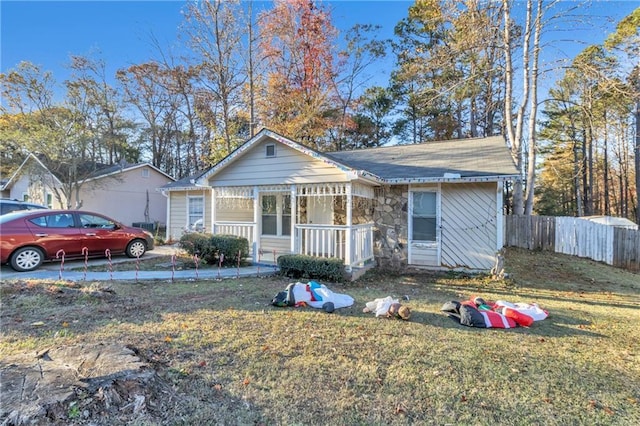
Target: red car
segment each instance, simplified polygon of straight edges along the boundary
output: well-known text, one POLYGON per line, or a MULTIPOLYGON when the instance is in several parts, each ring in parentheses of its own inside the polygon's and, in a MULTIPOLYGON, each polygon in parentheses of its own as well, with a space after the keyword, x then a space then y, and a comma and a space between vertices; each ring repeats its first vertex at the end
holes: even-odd
POLYGON ((33 210, 13 212, 0 216, 0 264, 8 263, 17 271, 29 271, 37 269, 44 261, 59 258, 64 254, 65 259, 72 258, 83 258, 86 254, 90 257, 104 257, 107 249, 112 255, 121 254, 134 258, 143 256, 145 252, 154 248, 154 239, 151 233, 139 228, 128 227, 102 215, 90 212, 70 210, 33 210))

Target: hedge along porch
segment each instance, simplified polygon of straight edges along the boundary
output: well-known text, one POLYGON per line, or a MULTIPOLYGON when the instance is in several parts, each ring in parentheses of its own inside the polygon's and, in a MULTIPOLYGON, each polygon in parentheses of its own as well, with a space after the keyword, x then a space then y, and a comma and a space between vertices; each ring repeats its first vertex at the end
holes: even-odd
POLYGON ((379 266, 399 268, 411 265, 439 268, 491 269, 495 254, 502 246, 502 196, 503 182, 518 176, 502 137, 439 142, 326 153, 320 153, 268 130, 262 131, 206 172, 187 181, 161 188, 168 196, 169 216, 180 220, 171 220, 167 238, 177 240, 196 218, 208 232, 244 236, 249 240, 254 260, 273 260, 273 254, 291 253, 340 258, 348 269, 362 266, 374 258, 379 266), (197 209, 199 201, 184 205, 198 190, 211 195, 202 195, 203 208, 197 209))

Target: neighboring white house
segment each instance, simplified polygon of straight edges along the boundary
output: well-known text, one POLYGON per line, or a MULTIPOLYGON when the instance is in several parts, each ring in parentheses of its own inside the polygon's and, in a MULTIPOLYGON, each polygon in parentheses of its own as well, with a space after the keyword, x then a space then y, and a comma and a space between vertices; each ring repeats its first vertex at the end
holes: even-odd
POLYGON ((2 187, 2 197, 24 200, 44 205, 50 208, 66 208, 67 204, 86 210, 104 214, 127 225, 144 222, 157 223, 162 225, 166 224, 167 208, 167 200, 156 188, 176 180, 149 163, 129 164, 125 163, 101 168, 83 181, 80 191, 69 200, 61 194, 62 181, 50 171, 36 155, 30 154, 12 176, 2 187), (57 193, 62 198, 61 202, 55 194, 57 193))
POLYGON ((494 266, 496 252, 503 247, 503 183, 519 176, 503 137, 479 138, 326 153, 320 153, 271 131, 265 129, 204 173, 162 187, 168 198, 167 240, 177 240, 186 231, 201 225, 208 233, 241 235, 249 240, 254 260, 287 253, 341 258, 348 270, 373 262, 380 266, 398 268, 409 266, 487 270, 494 266))

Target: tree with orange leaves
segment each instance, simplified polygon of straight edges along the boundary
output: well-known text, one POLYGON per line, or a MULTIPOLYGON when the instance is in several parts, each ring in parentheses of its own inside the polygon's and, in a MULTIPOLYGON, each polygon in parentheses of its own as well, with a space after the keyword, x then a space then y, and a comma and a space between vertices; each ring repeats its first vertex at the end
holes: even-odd
POLYGON ((265 126, 318 149, 323 150, 322 138, 332 124, 329 118, 332 84, 335 72, 332 51, 337 32, 332 24, 329 11, 310 0, 276 0, 273 9, 265 12, 260 16, 261 46, 268 68, 260 104, 261 121, 265 126))

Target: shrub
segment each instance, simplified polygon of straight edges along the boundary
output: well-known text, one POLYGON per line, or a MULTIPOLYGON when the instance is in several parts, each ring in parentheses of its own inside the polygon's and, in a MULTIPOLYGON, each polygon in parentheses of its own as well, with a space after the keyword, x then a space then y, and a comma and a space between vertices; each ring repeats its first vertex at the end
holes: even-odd
POLYGON ((231 235, 214 235, 206 233, 186 233, 181 238, 179 244, 188 254, 192 256, 198 254, 199 258, 208 264, 217 265, 220 259, 220 254, 224 254, 223 266, 233 266, 237 265, 239 257, 241 262, 247 257, 249 252, 248 239, 231 235))
POLYGON ((217 255, 215 260, 219 262, 219 253, 224 253, 224 258, 223 265, 232 266, 237 265, 239 259, 241 263, 249 255, 249 247, 248 240, 245 238, 232 235, 213 235, 211 238, 211 245, 216 248, 217 255))
POLYGON ((302 255, 284 255, 279 257, 277 262, 281 275, 294 279, 303 278, 323 280, 334 282, 340 282, 344 280, 345 276, 344 264, 340 259, 332 258, 325 258, 302 255))

